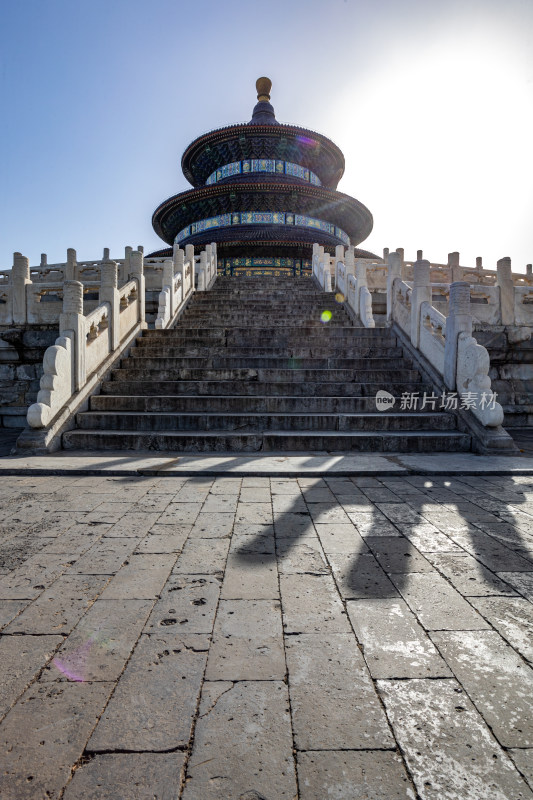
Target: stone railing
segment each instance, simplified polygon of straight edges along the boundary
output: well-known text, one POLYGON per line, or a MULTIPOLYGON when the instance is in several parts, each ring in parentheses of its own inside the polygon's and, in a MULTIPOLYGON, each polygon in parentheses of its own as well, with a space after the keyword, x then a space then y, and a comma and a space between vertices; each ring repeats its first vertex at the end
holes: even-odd
MULTIPOLYGON (((481 258, 477 258, 475 268, 461 266, 459 252, 451 252, 447 264, 428 262, 431 288, 431 300, 436 309, 447 317, 451 282, 465 281, 470 285, 471 311, 475 325, 533 327, 533 265, 527 264, 526 273, 512 273, 510 258, 505 258, 498 260, 496 271, 483 268, 481 258)), ((394 252, 383 250, 387 263, 370 259, 354 259, 353 248, 337 247, 334 259, 324 252, 324 248, 316 243, 313 247, 313 275, 322 289, 343 294, 347 299, 347 304, 366 327, 372 327, 374 316, 372 309, 372 300, 387 295, 387 306, 390 314, 392 285, 390 264, 393 264, 394 277, 400 277, 409 287, 413 282, 415 264, 423 260, 423 251, 417 251, 417 261, 404 261, 404 251, 400 248, 394 252)))
MULTIPOLYGON (((59 435, 72 421, 74 414, 97 388, 100 380, 116 360, 132 343, 141 330, 147 327, 145 316, 145 280, 143 252, 138 250, 129 252, 126 263, 130 271, 126 283, 118 284, 121 265, 114 261, 98 262, 99 282, 93 286, 98 292, 97 306, 88 312, 84 307, 84 284, 77 280, 66 280, 62 283, 40 283, 33 296, 43 302, 43 297, 53 296, 53 301, 45 304, 51 306, 61 305, 58 317, 60 335, 54 344, 45 351, 43 362, 43 371, 37 401, 28 409, 27 420, 30 428, 44 431, 38 444, 29 436, 19 439, 20 446, 52 449, 59 444, 59 435)), ((172 259, 162 260, 159 306, 156 328, 167 328, 173 324, 194 291, 194 271, 196 267, 194 251, 191 247, 187 261, 183 251, 175 247, 172 259)), ((216 276, 216 248, 211 247, 198 257, 199 270, 203 271, 203 280, 210 289, 216 276)))
MULTIPOLYGON (((48 264, 46 254, 42 254, 40 266, 34 267, 30 266, 29 259, 19 253, 14 253, 13 268, 0 273, 0 325, 36 325, 57 323, 62 310, 63 284, 67 281, 79 281, 83 286, 84 311, 88 312, 96 306, 101 277, 101 266, 109 262, 109 248, 104 248, 103 260, 78 261, 75 249, 69 248, 67 252, 67 261, 62 263, 48 264)), ((125 259, 113 259, 117 267, 117 280, 119 287, 129 279, 133 249, 126 246, 125 259)), ((142 247, 137 252, 142 252, 142 247)))
MULTIPOLYGON (((448 312, 449 291, 452 282, 465 281, 470 285, 471 311, 475 325, 533 326, 533 272, 531 263, 526 266, 526 273, 511 272, 511 258, 502 258, 497 263, 496 270, 487 269, 483 267, 481 258, 476 258, 476 267, 467 267, 459 265, 459 252, 449 253, 447 264, 430 263, 430 281, 432 289, 432 301, 436 308, 446 316, 448 312)), ((415 262, 403 261, 403 249, 398 249, 395 253, 383 252, 388 261, 392 257, 400 264, 396 268, 397 274, 408 284, 412 283, 415 262)), ((370 287, 381 286, 382 265, 372 264, 367 267, 369 274, 376 273, 379 277, 367 281, 370 287)), ((424 260, 422 251, 417 252, 417 261, 424 260)))
POLYGON ((144 326, 144 290, 143 257, 139 250, 131 254, 132 278, 118 289, 118 264, 111 261, 100 263, 99 301, 97 308, 85 315, 83 305, 83 285, 80 281, 68 280, 62 284, 62 310, 59 316, 59 336, 54 345, 45 352, 43 363, 44 372, 36 403, 30 406, 27 417, 28 423, 32 428, 45 428, 64 408, 75 394, 84 389, 107 359, 144 326))
POLYGON ((458 394, 464 404, 485 427, 498 427, 503 422, 503 410, 491 389, 489 354, 472 336, 472 319, 469 283, 462 281, 454 282, 450 285, 448 315, 444 316, 432 303, 432 287, 430 281, 431 266, 428 260, 417 261, 413 266, 413 279, 411 287, 398 274, 400 265, 397 254, 390 254, 389 263, 387 319, 398 326, 409 339, 412 346, 422 354, 442 378, 447 389, 458 394))
POLYGON ((365 327, 371 328, 376 327, 372 312, 372 298, 367 279, 368 259, 354 259, 354 248, 350 247, 346 252, 343 246, 337 246, 334 261, 321 245, 313 244, 312 275, 324 291, 334 291, 342 296, 341 302, 344 300, 365 327))

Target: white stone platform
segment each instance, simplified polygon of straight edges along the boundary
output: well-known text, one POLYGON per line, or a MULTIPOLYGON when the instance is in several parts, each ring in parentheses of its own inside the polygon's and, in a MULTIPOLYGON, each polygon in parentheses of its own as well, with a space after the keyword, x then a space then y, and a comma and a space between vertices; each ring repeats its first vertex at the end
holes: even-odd
POLYGON ((0 459, 0 475, 42 475, 49 474, 94 475, 98 474, 132 476, 146 475, 209 476, 223 475, 280 477, 287 476, 330 477, 416 475, 533 475, 533 457, 519 456, 486 456, 469 453, 401 454, 285 454, 258 454, 197 455, 137 453, 129 451, 60 451, 41 456, 11 456, 0 459))

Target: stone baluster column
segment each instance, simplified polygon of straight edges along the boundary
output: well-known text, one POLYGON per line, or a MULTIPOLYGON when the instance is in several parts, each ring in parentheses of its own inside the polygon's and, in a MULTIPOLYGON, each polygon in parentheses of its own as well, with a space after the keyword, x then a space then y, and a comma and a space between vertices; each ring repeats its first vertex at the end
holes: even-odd
POLYGON ((212 245, 208 244, 206 247, 207 267, 206 274, 206 289, 208 288, 212 280, 213 272, 213 258, 212 245))
POLYGON ((40 264, 40 268, 46 268, 47 266, 47 255, 46 253, 42 253, 41 255, 40 264))
POLYGON ((463 281, 463 269, 459 266, 460 256, 459 252, 455 251, 448 254, 448 264, 450 275, 450 283, 463 281))
POLYGON ((67 261, 65 267, 65 280, 71 281, 75 281, 78 279, 77 260, 77 256, 75 248, 67 248, 67 261))
POLYGON ((187 292, 192 286, 193 290, 195 286, 195 264, 194 245, 186 245, 185 250, 185 254, 186 270, 187 272, 187 262, 189 262, 191 272, 190 283, 187 284, 187 292))
POLYGON ((501 325, 514 325, 514 287, 511 269, 511 259, 508 257, 500 259, 497 263, 497 284, 500 288, 500 299, 501 325))
POLYGON ((472 332, 472 317, 470 309, 470 286, 467 281, 453 282, 450 287, 449 312, 446 322, 445 337, 444 380, 447 387, 453 391, 456 387, 457 351, 459 334, 464 332, 471 336, 472 332))
POLYGON ((118 266, 118 277, 119 285, 127 281, 131 275, 131 257, 133 250, 133 246, 125 246, 124 264, 118 266))
POLYGON ((406 280, 405 268, 404 270, 405 265, 404 248, 397 248, 395 252, 399 255, 401 264, 401 275, 402 279, 406 280))
POLYGON ((322 258, 323 258, 324 269, 323 272, 323 290, 327 292, 332 292, 331 269, 331 256, 325 252, 322 258))
POLYGON ((318 278, 319 249, 319 245, 315 242, 312 249, 312 274, 318 278))
POLYGON ((361 290, 363 287, 368 288, 367 279, 367 266, 365 260, 361 259, 355 259, 355 266, 356 287, 355 300, 355 311, 358 316, 361 316, 360 307, 360 302, 361 290))
POLYGON ((383 251, 383 261, 388 262, 389 250, 389 248, 384 248, 383 251))
POLYGON ((338 290, 338 266, 339 262, 345 263, 345 248, 341 245, 337 245, 335 251, 335 290, 338 290))
POLYGON ((431 302, 432 298, 431 294, 430 275, 430 262, 427 260, 420 259, 415 262, 413 269, 413 286, 411 296, 411 343, 417 348, 419 347, 420 337, 420 329, 421 307, 422 303, 426 301, 431 302))
POLYGON ((118 266, 116 262, 110 261, 101 263, 101 280, 99 296, 99 304, 106 302, 110 303, 110 314, 109 319, 111 334, 111 351, 116 350, 120 343, 120 308, 118 287, 118 266))
POLYGON ((212 248, 213 266, 213 278, 216 278, 218 269, 217 258, 217 244, 214 242, 211 243, 212 248))
POLYGON ((205 291, 207 287, 207 275, 208 261, 206 249, 200 252, 200 262, 198 280, 198 291, 205 291))
POLYGON ((60 336, 67 336, 73 339, 72 348, 73 364, 71 380, 72 379, 71 392, 78 391, 86 384, 86 339, 85 320, 83 312, 83 285, 80 281, 72 281, 63 282, 63 308, 59 318, 59 328, 60 336))
POLYGON ((181 299, 183 299, 185 292, 185 253, 176 243, 173 247, 173 257, 175 274, 179 274, 181 277, 181 299))
POLYGON ((175 311, 174 284, 174 263, 172 259, 166 259, 163 264, 163 271, 162 288, 164 292, 168 287, 169 293, 169 299, 170 319, 173 318, 175 311))
POLYGON ((145 287, 144 264, 143 253, 138 250, 131 252, 130 263, 131 277, 137 280, 138 284, 138 307, 139 311, 138 318, 143 329, 147 327, 145 311, 145 287))
POLYGON ((346 280, 346 291, 348 291, 348 279, 349 275, 355 275, 355 261, 354 246, 352 245, 348 247, 345 253, 346 280))
POLYGON ((397 278, 401 278, 401 269, 402 265, 400 255, 396 252, 388 254, 387 288, 387 321, 390 322, 393 320, 393 292, 394 280, 397 278))
POLYGON ((13 253, 13 263, 11 275, 11 291, 12 315, 13 323, 18 324, 23 324, 27 322, 27 295, 26 286, 31 284, 29 259, 18 252, 13 253))

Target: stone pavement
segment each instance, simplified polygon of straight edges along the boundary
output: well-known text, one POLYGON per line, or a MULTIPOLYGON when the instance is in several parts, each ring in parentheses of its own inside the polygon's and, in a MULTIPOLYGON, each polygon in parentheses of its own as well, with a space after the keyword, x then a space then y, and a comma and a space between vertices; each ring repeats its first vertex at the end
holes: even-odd
POLYGON ((338 799, 509 800, 533 798, 533 476, 395 476, 379 478, 120 476, 3 476, 1 513, 0 642, 0 796, 6 800, 101 800, 314 800, 338 799))

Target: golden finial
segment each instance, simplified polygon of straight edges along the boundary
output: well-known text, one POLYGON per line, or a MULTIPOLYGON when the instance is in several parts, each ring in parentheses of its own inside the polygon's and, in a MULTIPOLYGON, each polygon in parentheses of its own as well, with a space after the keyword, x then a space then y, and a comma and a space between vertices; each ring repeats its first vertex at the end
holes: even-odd
POLYGON ((270 102, 270 91, 272 86, 272 82, 269 78, 265 77, 260 77, 256 82, 257 97, 259 101, 270 102))

